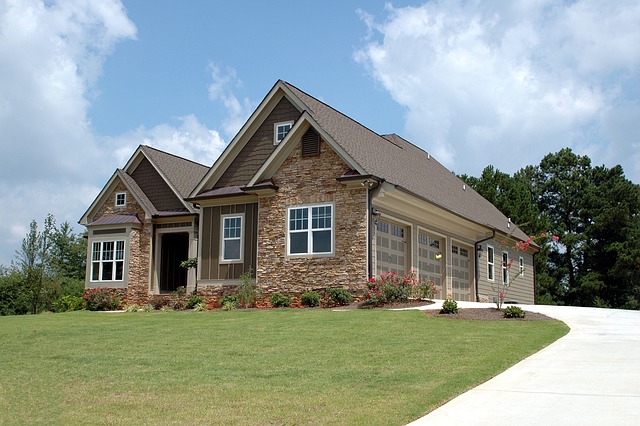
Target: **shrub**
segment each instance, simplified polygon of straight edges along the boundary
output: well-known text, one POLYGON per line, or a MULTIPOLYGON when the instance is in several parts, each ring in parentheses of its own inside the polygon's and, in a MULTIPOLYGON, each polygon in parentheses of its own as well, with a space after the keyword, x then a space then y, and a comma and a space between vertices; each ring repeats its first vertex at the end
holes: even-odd
POLYGON ((340 306, 349 304, 353 301, 353 297, 351 293, 347 290, 343 288, 328 288, 327 291, 327 295, 331 302, 340 306))
POLYGON ((191 295, 187 300, 185 304, 185 309, 194 309, 198 304, 203 303, 204 305, 205 299, 206 298, 199 296, 195 295, 191 295))
POLYGON ((456 301, 451 299, 446 299, 443 303, 442 307, 440 311, 441 314, 457 314, 458 312, 458 306, 456 301))
POLYGON ((230 294, 232 295, 227 295, 223 296, 220 300, 220 304, 223 310, 230 310, 235 309, 239 307, 238 298, 238 296, 234 294, 230 294))
POLYGON ((94 288, 89 290, 85 291, 83 297, 87 310, 94 311, 102 311, 117 310, 121 304, 121 299, 119 295, 108 288, 94 288))
POLYGON ((302 294, 301 299, 300 301, 303 306, 312 307, 316 307, 320 305, 320 301, 321 297, 319 293, 315 291, 309 291, 302 294))
POLYGON ((230 301, 226 301, 221 304, 221 309, 225 311, 228 311, 233 310, 238 308, 237 302, 230 301))
POLYGON ((410 297, 431 299, 437 292, 435 285, 432 280, 420 280, 417 276, 415 271, 411 271, 403 276, 398 275, 394 272, 388 272, 380 274, 378 278, 371 278, 367 284, 365 295, 365 304, 373 306, 378 306, 386 303, 403 302, 407 302, 410 297))
POLYGON ((503 317, 506 318, 525 318, 526 313, 520 307, 514 306, 509 306, 503 309, 503 317))
POLYGON ((125 312, 129 312, 127 313, 133 312, 137 312, 141 309, 140 308, 137 304, 131 304, 133 305, 129 305, 125 308, 125 312))
POLYGON ((253 307, 254 306, 259 293, 259 291, 256 285, 252 279, 252 274, 253 272, 250 268, 249 271, 241 275, 240 278, 242 282, 237 289, 237 301, 239 305, 245 308, 253 307))
POLYGON ((147 304, 143 306, 142 309, 143 312, 150 312, 154 310, 154 309, 153 305, 149 304, 147 304))
POLYGON ((170 304, 170 300, 166 297, 158 295, 154 296, 149 299, 149 305, 153 307, 154 310, 161 310, 168 306, 170 304))
POLYGON ((55 312, 66 312, 73 311, 82 310, 84 306, 84 300, 81 296, 66 295, 61 297, 61 298, 54 302, 53 307, 55 312))
POLYGON ((276 308, 285 307, 289 307, 291 304, 291 300, 289 296, 278 292, 276 292, 271 295, 269 299, 270 303, 271 303, 272 307, 276 308))
POLYGON ((197 303, 193 308, 194 311, 197 312, 202 312, 206 311, 206 305, 204 301, 204 300, 202 301, 197 303))

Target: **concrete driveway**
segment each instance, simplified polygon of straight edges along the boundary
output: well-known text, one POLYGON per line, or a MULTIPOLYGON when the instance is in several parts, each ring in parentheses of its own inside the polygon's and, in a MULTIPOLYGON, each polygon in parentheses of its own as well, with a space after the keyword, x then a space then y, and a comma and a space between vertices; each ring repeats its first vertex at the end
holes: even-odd
MULTIPOLYGON (((519 305, 525 310, 542 313, 565 322, 572 329, 568 334, 541 351, 527 358, 494 378, 459 396, 410 425, 640 425, 640 311, 632 311, 592 308, 519 305)), ((496 305, 459 302, 459 307, 485 307, 496 305)), ((439 308, 440 303, 428 307, 432 309, 439 308)))

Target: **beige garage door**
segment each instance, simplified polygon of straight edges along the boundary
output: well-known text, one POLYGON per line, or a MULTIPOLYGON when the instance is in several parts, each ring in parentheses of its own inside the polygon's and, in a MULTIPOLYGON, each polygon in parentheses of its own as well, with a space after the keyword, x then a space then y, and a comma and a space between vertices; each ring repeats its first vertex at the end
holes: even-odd
POLYGON ((405 237, 407 231, 405 227, 380 219, 378 219, 376 241, 376 272, 378 275, 385 272, 395 272, 400 275, 404 275, 406 272, 407 248, 405 237))
POLYGON ((452 246, 451 254, 452 258, 452 287, 454 300, 461 301, 472 301, 472 284, 471 280, 472 276, 471 269, 473 267, 471 259, 471 247, 455 243, 452 246))
POLYGON ((445 257, 443 251, 445 246, 445 242, 442 238, 422 232, 420 232, 418 238, 419 279, 424 280, 432 280, 435 284, 436 288, 439 293, 435 296, 438 298, 446 298, 446 291, 443 287, 443 278, 445 257))

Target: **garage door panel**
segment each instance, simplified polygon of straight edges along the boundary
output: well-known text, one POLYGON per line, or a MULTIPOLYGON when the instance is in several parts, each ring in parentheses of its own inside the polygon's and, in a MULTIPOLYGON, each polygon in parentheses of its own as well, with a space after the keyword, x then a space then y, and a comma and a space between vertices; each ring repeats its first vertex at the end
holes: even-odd
POLYGON ((451 252, 452 260, 451 262, 452 290, 454 300, 463 301, 472 301, 471 270, 472 264, 470 257, 470 247, 459 244, 452 244, 452 248, 451 252))
POLYGON ((404 239, 406 232, 404 227, 379 219, 377 226, 377 231, 376 242, 377 246, 376 255, 376 273, 381 274, 387 272, 394 272, 400 275, 406 274, 407 245, 404 239))

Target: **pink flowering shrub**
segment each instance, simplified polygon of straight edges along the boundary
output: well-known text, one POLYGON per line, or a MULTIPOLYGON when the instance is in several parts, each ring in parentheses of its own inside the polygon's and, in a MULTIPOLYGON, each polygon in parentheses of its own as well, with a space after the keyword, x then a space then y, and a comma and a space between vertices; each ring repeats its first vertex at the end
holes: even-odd
POLYGON ((121 304, 121 300, 120 296, 109 288, 94 288, 85 291, 82 297, 83 297, 86 309, 92 311, 102 311, 117 310, 121 304))
POLYGON ((415 271, 410 271, 407 275, 401 276, 393 272, 388 272, 380 274, 378 278, 370 278, 367 284, 364 296, 364 303, 371 306, 379 306, 386 303, 401 302, 406 302, 410 298, 427 299, 431 299, 437 294, 437 290, 433 281, 418 279, 415 271))

